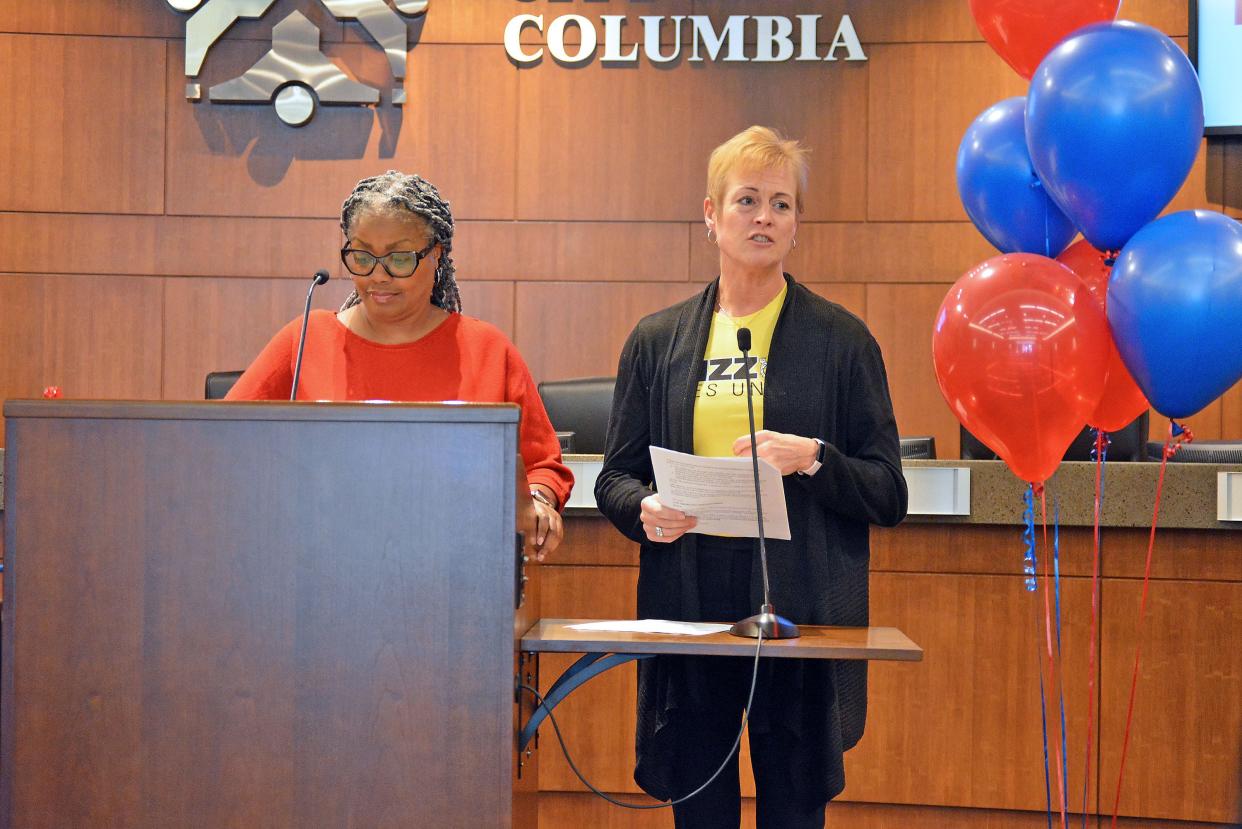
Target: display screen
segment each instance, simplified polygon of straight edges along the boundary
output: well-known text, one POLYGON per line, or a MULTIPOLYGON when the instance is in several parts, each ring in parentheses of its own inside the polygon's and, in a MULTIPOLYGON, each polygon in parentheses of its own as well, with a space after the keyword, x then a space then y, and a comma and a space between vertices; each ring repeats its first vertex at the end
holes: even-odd
POLYGON ((1189 45, 1190 56, 1196 67, 1203 96, 1206 134, 1242 134, 1242 0, 1191 0, 1189 7, 1189 45))

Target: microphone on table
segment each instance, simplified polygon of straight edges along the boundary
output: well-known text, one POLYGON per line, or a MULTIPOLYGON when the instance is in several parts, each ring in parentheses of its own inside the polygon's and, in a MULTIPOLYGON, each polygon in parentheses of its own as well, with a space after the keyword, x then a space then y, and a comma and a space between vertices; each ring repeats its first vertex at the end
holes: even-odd
POLYGON ((295 400, 300 376, 300 372, 305 344, 312 299, 315 288, 327 282, 329 278, 327 270, 321 269, 314 274, 307 295, 295 364, 290 400, 295 400))
POLYGON ((747 328, 739 328, 737 332, 738 347, 743 353, 746 382, 750 443, 757 515, 759 545, 763 583, 763 601, 758 614, 735 623, 729 631, 732 635, 757 639, 761 633, 764 639, 787 639, 800 637, 799 628, 787 619, 776 614, 769 597, 769 577, 763 526, 763 521, 752 390, 750 370, 751 331, 747 328))

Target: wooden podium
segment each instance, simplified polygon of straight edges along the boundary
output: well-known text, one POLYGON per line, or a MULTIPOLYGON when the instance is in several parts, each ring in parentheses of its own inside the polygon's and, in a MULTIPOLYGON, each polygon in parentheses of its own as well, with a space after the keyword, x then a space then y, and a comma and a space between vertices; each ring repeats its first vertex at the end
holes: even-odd
POLYGON ((525 610, 514 612, 523 568, 514 542, 519 510, 518 409, 510 405, 199 404, 11 401, 7 403, 3 673, 0 688, 0 827, 253 827, 388 826, 487 827, 534 826, 533 785, 515 785, 515 638, 535 621, 525 610))

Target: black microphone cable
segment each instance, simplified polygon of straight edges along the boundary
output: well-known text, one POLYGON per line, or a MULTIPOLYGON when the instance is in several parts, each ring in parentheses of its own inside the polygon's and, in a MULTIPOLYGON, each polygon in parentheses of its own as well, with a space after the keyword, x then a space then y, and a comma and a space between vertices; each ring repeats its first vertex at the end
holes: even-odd
POLYGON ((311 284, 308 290, 295 364, 290 400, 295 400, 300 376, 300 372, 305 344, 312 299, 315 288, 327 282, 330 274, 322 268, 313 275, 311 284))
MULTIPOLYGON (((552 724, 565 759, 576 777, 594 794, 614 805, 627 809, 644 810, 667 808, 683 803, 696 796, 709 786, 723 771, 739 748, 741 739, 747 724, 756 686, 760 655, 763 639, 761 630, 757 639, 750 687, 741 725, 731 748, 717 769, 705 782, 689 793, 677 799, 653 804, 630 803, 618 800, 603 792, 586 779, 572 759, 552 710, 548 708, 547 715, 552 724)), ((533 695, 540 705, 544 704, 543 696, 533 687, 524 683, 517 686, 533 695)))

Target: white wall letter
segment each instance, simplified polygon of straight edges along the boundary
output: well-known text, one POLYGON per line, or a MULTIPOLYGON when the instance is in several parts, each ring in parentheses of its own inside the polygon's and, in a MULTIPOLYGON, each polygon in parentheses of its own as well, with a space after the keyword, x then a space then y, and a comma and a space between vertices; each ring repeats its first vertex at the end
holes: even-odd
POLYGON ((580 15, 564 15, 557 18, 549 25, 547 33, 547 45, 549 51, 557 62, 565 64, 574 64, 589 60, 595 51, 597 44, 597 34, 590 20, 580 15), (573 22, 580 30, 581 40, 576 55, 571 55, 566 52, 564 37, 566 27, 573 22))
POLYGON ((802 61, 819 61, 816 51, 816 46, 818 30, 818 22, 822 15, 797 15, 800 25, 800 49, 797 60, 802 61))
POLYGON ((679 57, 681 46, 681 23, 686 17, 679 15, 668 18, 673 23, 675 34, 675 39, 672 53, 666 56, 661 54, 660 47, 660 37, 661 25, 664 18, 660 16, 640 16, 644 32, 644 52, 649 61, 653 63, 665 63, 673 61, 679 57))
POLYGON ((544 51, 542 47, 533 53, 528 53, 523 50, 520 37, 523 27, 530 24, 542 33, 543 27, 543 15, 524 14, 515 16, 507 23, 504 33, 504 43, 506 51, 511 60, 518 64, 531 63, 539 60, 542 56, 544 51))
POLYGON ((600 19, 604 22, 604 50, 601 60, 605 62, 636 62, 638 55, 638 43, 633 44, 628 53, 621 53, 623 27, 627 18, 623 15, 601 15, 600 19))
POLYGON ((794 48, 790 35, 792 31, 792 23, 788 18, 780 16, 755 16, 757 33, 755 62, 778 62, 788 60, 793 54, 794 48), (773 52, 773 47, 777 47, 777 52, 773 52))
POLYGON ((728 17, 719 35, 714 31, 710 18, 705 15, 695 15, 689 17, 692 27, 692 54, 688 61, 702 61, 699 51, 700 42, 704 45, 710 60, 715 61, 727 39, 727 49, 723 60, 727 62, 743 62, 747 60, 743 52, 744 42, 744 23, 749 17, 744 15, 734 15, 728 17))
POLYGON ((833 61, 837 59, 835 55, 838 48, 845 48, 847 53, 846 60, 851 61, 864 61, 868 59, 863 50, 861 44, 852 23, 850 16, 847 14, 842 16, 841 20, 827 55, 824 60, 833 61))

